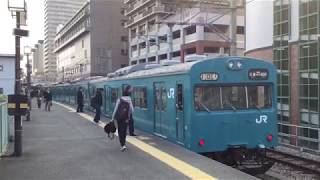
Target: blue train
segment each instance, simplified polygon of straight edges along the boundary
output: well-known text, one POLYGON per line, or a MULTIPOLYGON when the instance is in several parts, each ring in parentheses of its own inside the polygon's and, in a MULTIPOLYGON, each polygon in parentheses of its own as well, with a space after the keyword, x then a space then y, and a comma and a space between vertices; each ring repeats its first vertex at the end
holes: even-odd
POLYGON ((134 106, 134 111, 135 128, 160 136, 195 152, 207 155, 230 165, 234 165, 255 164, 265 167, 270 167, 270 163, 264 161, 265 149, 277 146, 277 120, 276 81, 277 75, 275 67, 270 63, 261 60, 243 57, 221 57, 161 67, 157 66, 151 69, 146 68, 131 73, 129 68, 124 68, 125 72, 114 76, 72 83, 57 85, 51 88, 55 100, 72 105, 76 105, 76 91, 81 85, 85 92, 85 107, 89 109, 90 96, 93 96, 96 88, 103 88, 103 111, 106 116, 111 116, 117 99, 126 85, 131 85, 133 89, 132 98, 134 106))

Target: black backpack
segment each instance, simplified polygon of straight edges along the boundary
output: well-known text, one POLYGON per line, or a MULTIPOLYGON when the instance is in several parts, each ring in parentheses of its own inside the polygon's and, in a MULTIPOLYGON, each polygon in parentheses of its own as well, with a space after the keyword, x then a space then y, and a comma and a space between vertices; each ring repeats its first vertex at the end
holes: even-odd
POLYGON ((118 108, 115 114, 115 119, 119 121, 124 121, 129 119, 129 113, 130 107, 129 103, 124 100, 120 98, 120 102, 118 106, 118 108))
POLYGON ((112 139, 114 138, 114 133, 116 132, 116 128, 114 122, 115 121, 111 121, 107 123, 104 127, 105 134, 106 132, 108 136, 111 140, 112 139))

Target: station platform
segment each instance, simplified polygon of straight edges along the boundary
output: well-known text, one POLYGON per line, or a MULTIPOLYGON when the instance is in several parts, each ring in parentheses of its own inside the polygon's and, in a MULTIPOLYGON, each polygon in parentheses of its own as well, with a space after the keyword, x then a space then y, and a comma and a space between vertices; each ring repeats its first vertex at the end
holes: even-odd
POLYGON ((103 119, 98 125, 92 122, 92 114, 76 113, 74 109, 69 106, 63 105, 55 102, 51 112, 47 112, 42 109, 37 109, 33 107, 31 115, 31 121, 23 121, 23 155, 20 157, 8 157, 0 159, 0 180, 7 180, 75 180, 172 180, 197 179, 227 179, 225 180, 239 179, 248 180, 256 178, 215 161, 185 149, 178 145, 169 142, 159 137, 136 130, 138 136, 134 137, 127 136, 127 149, 124 153, 120 151, 120 146, 117 136, 112 141, 107 137, 102 128, 107 120, 103 119))

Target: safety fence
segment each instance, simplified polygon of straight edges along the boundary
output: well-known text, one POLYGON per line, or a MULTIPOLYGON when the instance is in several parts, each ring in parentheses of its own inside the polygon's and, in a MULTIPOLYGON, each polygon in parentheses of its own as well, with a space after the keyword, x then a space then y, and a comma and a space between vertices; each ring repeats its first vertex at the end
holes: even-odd
POLYGON ((278 123, 279 133, 279 143, 285 145, 292 147, 294 147, 301 150, 311 152, 318 154, 320 154, 320 128, 316 127, 299 126, 290 124, 282 123, 278 123))
POLYGON ((9 124, 8 119, 9 119, 7 111, 7 103, 5 102, 1 102, 0 100, 0 154, 1 156, 4 152, 8 144, 9 134, 9 124))

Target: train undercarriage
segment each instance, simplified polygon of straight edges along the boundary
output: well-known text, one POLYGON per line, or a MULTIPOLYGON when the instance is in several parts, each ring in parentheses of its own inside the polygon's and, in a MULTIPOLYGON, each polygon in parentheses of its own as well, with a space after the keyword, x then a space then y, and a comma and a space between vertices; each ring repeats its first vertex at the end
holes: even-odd
POLYGON ((261 149, 249 149, 242 147, 239 147, 235 148, 229 148, 228 150, 220 152, 209 153, 205 153, 204 155, 229 166, 231 166, 244 172, 252 175, 263 174, 271 168, 274 163, 274 162, 270 161, 266 159, 266 150, 265 148, 261 149))

